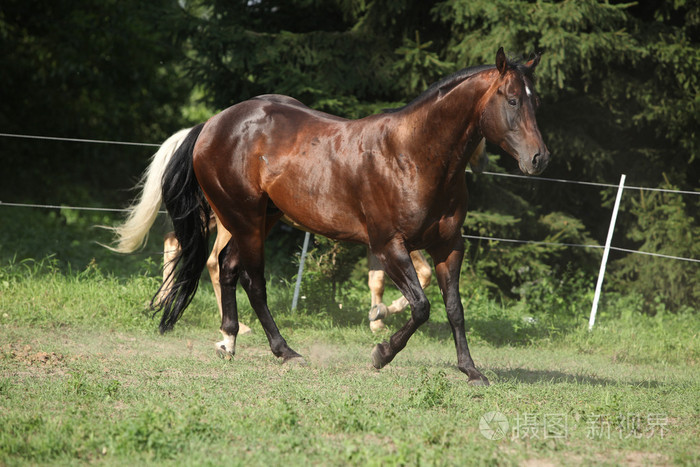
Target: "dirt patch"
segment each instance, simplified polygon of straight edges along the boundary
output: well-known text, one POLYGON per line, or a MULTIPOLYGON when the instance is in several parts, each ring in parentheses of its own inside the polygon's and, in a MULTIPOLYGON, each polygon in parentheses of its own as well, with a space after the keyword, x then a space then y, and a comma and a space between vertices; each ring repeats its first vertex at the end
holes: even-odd
POLYGON ((661 465, 671 465, 666 455, 655 453, 635 451, 636 452, 627 453, 625 457, 625 464, 629 466, 638 466, 661 465))
POLYGON ((11 344, 6 344, 2 346, 1 350, 3 357, 7 358, 30 365, 55 366, 61 365, 67 359, 65 355, 54 352, 35 351, 31 345, 11 344))

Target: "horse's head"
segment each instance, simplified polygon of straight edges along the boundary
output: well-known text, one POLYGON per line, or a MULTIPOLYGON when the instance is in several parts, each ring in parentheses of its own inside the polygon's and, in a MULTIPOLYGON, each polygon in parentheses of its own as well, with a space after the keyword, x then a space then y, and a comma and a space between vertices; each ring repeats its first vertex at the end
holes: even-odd
POLYGON ((543 140, 537 125, 535 114, 539 101, 534 89, 532 75, 540 59, 540 55, 524 64, 509 64, 502 47, 496 55, 496 79, 485 96, 480 123, 482 131, 487 140, 498 145, 517 160, 522 171, 527 174, 536 175, 542 172, 549 162, 550 154, 543 140))

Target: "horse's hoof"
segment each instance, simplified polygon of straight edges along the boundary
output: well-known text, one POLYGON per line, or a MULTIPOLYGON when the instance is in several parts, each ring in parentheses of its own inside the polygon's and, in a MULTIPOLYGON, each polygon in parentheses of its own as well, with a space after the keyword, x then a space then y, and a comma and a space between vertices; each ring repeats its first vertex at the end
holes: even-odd
POLYGON ((372 365, 377 369, 383 368, 388 362, 385 357, 382 348, 383 344, 378 344, 374 346, 371 352, 372 365))
POLYGON ((235 354, 235 351, 231 352, 227 350, 226 349, 225 345, 221 345, 216 347, 216 352, 217 356, 223 359, 227 360, 231 360, 235 354))
POLYGON ((252 332, 251 328, 244 324, 239 322, 239 330, 238 335, 242 335, 251 333, 252 332))
POLYGON ((490 384, 488 378, 482 374, 474 368, 467 368, 463 369, 459 368, 468 376, 468 384, 472 386, 489 386, 490 384))
POLYGON ((284 358, 282 363, 285 365, 292 366, 308 366, 308 364, 305 359, 301 356, 299 355, 298 355, 290 357, 284 358))
POLYGON ((483 379, 478 378, 474 379, 469 379, 468 384, 472 386, 489 386, 490 384, 487 378, 483 376, 483 379))
POLYGON ((370 322, 385 319, 388 315, 388 308, 382 303, 380 303, 371 307, 368 316, 370 322))

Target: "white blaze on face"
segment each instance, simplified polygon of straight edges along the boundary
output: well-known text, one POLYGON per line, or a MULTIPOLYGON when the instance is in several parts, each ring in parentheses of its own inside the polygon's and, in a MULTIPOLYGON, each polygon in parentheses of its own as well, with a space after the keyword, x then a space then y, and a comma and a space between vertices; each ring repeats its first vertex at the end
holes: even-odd
POLYGON ((525 88, 527 96, 530 97, 532 96, 532 92, 527 84, 526 86, 525 84, 525 88))

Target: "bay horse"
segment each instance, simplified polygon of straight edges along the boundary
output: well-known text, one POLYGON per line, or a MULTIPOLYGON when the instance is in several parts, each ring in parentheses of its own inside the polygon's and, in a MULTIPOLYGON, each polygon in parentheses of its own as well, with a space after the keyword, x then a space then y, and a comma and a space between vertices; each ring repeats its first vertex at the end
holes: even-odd
POLYGON ((162 310, 160 332, 170 331, 194 296, 208 255, 208 226, 211 209, 232 237, 219 256, 223 330, 233 338, 224 347, 233 355, 239 329, 235 289, 239 280, 267 336, 272 353, 285 362, 303 359, 283 338, 268 307, 264 274, 264 240, 271 227, 284 216, 306 229, 333 239, 366 243, 410 304, 412 316, 388 341, 375 345, 370 354, 373 366, 379 369, 390 363, 429 316, 430 307, 408 253, 423 248, 433 257, 437 282, 442 293, 457 352, 457 365, 472 384, 488 384, 488 380, 475 366, 468 349, 459 290, 459 275, 465 247, 460 231, 467 212, 466 166, 469 158, 484 138, 516 158, 523 173, 535 176, 543 171, 551 158, 534 118, 538 102, 532 80, 540 55, 524 64, 509 61, 501 47, 496 53, 496 65, 467 68, 441 80, 404 107, 354 121, 310 109, 293 98, 276 95, 260 96, 234 105, 192 129, 172 157, 163 175, 162 196, 182 250, 176 261, 173 284, 158 305, 162 310))
MULTIPOLYGON (((383 295, 385 288, 385 273, 380 262, 370 251, 368 255, 368 287, 370 291, 370 310, 368 314, 370 328, 374 333, 385 329, 384 319, 391 315, 399 313, 406 309, 409 304, 407 299, 402 296, 394 300, 388 306, 383 303, 383 295)), ((215 293, 220 316, 222 315, 218 257, 221 251, 231 239, 231 235, 213 215, 209 223, 210 231, 216 228, 216 238, 206 264, 215 293)), ((175 261, 180 251, 180 246, 173 231, 164 236, 164 255, 163 284, 158 299, 162 299, 171 286, 173 278, 172 274, 175 261)), ((409 253, 423 290, 430 284, 432 274, 430 266, 422 253, 417 250, 409 253)), ((469 162, 471 168, 476 174, 484 171, 488 163, 488 158, 486 154, 484 140, 471 156, 469 162)), ((250 332, 250 328, 239 322, 239 334, 250 332)), ((283 216, 282 221, 296 227, 300 227, 283 216)), ((223 341, 216 344, 217 352, 223 346, 225 351, 225 345, 223 341)), ((151 203, 160 204, 160 195, 157 200, 150 200, 151 203)), ((223 328, 224 340, 228 338, 223 328)), ((140 239, 144 238, 146 233, 142 233, 140 239)))
MULTIPOLYGON (((114 246, 103 245, 109 249, 121 253, 131 253, 143 246, 162 204, 161 184, 164 171, 171 158, 191 129, 187 128, 179 131, 167 138, 152 157, 148 167, 144 173, 138 186, 141 191, 135 202, 129 208, 126 220, 117 227, 104 227, 114 232, 116 236, 114 246)), ((385 274, 379 261, 369 252, 368 257, 368 285, 370 292, 370 302, 369 321, 370 329, 375 332, 385 329, 383 320, 390 315, 403 311, 409 303, 402 295, 387 306, 383 304, 383 294, 385 286, 385 274)), ((216 216, 212 215, 209 224, 210 231, 216 229, 217 235, 206 264, 214 290, 220 317, 222 316, 219 274, 218 255, 231 238, 231 234, 217 221, 216 216)), ((164 235, 163 262, 163 285, 154 303, 158 303, 164 297, 172 284, 174 262, 180 252, 180 247, 173 231, 164 235)), ((413 251, 410 256, 422 287, 425 288, 430 282, 432 274, 428 262, 420 251, 413 251)), ((477 173, 483 172, 488 164, 488 156, 482 143, 469 159, 471 170, 477 173)), ((250 328, 239 321, 239 334, 250 333, 250 328)), ((219 352, 227 339, 232 339, 222 330, 224 341, 217 343, 216 348, 219 352)), ((282 220, 291 224, 284 216, 282 220)))

